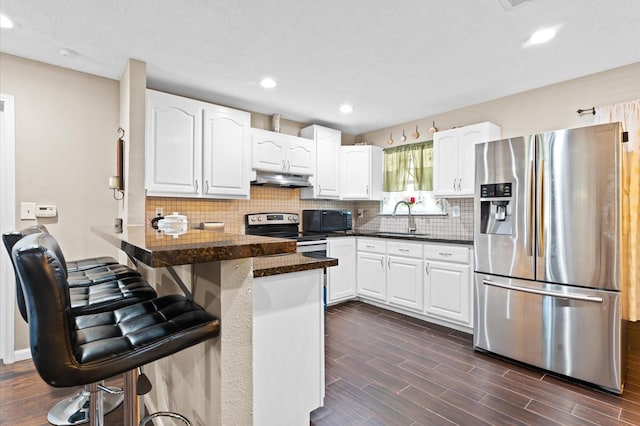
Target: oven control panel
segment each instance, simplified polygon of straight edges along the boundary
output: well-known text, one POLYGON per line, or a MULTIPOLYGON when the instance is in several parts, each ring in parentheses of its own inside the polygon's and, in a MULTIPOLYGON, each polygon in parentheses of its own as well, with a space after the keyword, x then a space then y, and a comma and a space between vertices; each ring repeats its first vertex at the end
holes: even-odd
POLYGON ((246 215, 247 224, 254 225, 267 225, 290 224, 299 224, 299 215, 296 213, 260 213, 258 214, 250 214, 246 215))

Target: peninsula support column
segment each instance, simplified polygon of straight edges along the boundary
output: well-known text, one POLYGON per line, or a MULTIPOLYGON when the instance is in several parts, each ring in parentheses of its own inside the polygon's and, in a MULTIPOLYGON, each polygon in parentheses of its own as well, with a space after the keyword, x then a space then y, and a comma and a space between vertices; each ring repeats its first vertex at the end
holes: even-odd
POLYGON ((221 330, 218 342, 214 347, 214 359, 217 365, 211 367, 218 368, 219 376, 212 374, 210 401, 212 405, 219 403, 219 423, 212 419, 211 424, 219 424, 226 426, 241 426, 253 424, 253 260, 248 258, 194 265, 194 275, 195 281, 193 287, 194 299, 221 320, 221 330))

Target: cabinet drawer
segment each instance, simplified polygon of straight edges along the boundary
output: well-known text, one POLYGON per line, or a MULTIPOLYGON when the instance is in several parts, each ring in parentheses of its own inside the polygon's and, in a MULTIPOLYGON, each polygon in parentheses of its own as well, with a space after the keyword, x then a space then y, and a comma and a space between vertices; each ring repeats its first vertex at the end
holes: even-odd
POLYGON ((358 238, 357 245, 357 251, 364 251, 368 252, 386 254, 386 241, 379 239, 364 239, 358 238))
POLYGON ((468 264, 470 260, 469 257, 470 248, 465 247, 442 245, 425 245, 425 258, 433 260, 448 261, 468 264))
POLYGON ((423 243, 407 243, 391 242, 387 242, 387 254, 392 255, 418 258, 422 258, 423 254, 423 243))

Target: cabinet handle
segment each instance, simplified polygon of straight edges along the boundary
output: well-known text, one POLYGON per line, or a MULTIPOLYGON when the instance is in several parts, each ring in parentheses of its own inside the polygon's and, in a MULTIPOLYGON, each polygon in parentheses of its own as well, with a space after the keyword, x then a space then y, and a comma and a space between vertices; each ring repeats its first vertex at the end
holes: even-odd
POLYGON ((383 258, 380 258, 381 266, 384 270, 384 267, 383 258))
POLYGON ((429 275, 429 271, 430 267, 429 263, 426 263, 426 267, 425 270, 427 275, 429 275))
POLYGON ((281 169, 284 171, 286 171, 286 164, 285 160, 282 160, 281 169))
POLYGON ((373 245, 365 245, 365 247, 370 248, 375 248, 375 246, 373 245))
POLYGON ((198 192, 199 184, 198 186, 198 181, 196 178, 195 183, 195 192, 198 192))
POLYGON ((453 184, 453 189, 455 192, 456 188, 456 183, 457 179, 454 179, 453 184))
POLYGON ((318 185, 318 194, 321 194, 322 193, 322 189, 321 185, 318 185))
POLYGON ((391 262, 389 257, 387 264, 388 262, 388 269, 392 268, 391 267, 391 262))
POLYGON ((209 187, 208 180, 205 180, 205 183, 204 192, 207 193, 209 192, 209 187))
POLYGON ((369 195, 369 185, 366 185, 366 195, 369 195))
POLYGON ((411 250, 404 248, 399 248, 398 250, 402 252, 408 252, 411 250))
POLYGON ((439 255, 444 256, 451 256, 452 254, 453 253, 443 252, 438 252, 439 255))
POLYGON ((287 171, 290 171, 291 165, 289 159, 287 162, 287 171))
POLYGON ((458 191, 461 191, 461 182, 462 178, 459 178, 458 181, 458 191))

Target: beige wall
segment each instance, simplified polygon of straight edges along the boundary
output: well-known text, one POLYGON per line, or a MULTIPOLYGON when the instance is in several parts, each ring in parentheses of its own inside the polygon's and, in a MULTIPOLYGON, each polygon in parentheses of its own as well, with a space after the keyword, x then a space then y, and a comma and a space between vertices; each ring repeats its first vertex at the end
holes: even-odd
MULTIPOLYGON (((119 82, 0 53, 0 92, 15 96, 16 143, 16 228, 21 228, 37 223, 19 219, 21 201, 30 201, 42 204, 56 204, 59 216, 54 219, 38 219, 38 223, 45 224, 58 240, 67 258, 71 259, 96 255, 116 255, 116 250, 90 233, 90 225, 112 223, 119 207, 108 187, 108 176, 115 174, 115 142, 117 138, 119 82)), ((29 346, 25 324, 16 309, 15 350, 29 346)))
POLYGON ((518 136, 542 131, 585 126, 593 124, 593 115, 578 116, 576 109, 616 103, 640 98, 640 63, 630 65, 534 90, 455 110, 366 133, 355 137, 357 141, 365 140, 370 144, 386 147, 390 133, 393 134, 394 146, 401 145, 400 140, 403 128, 408 139, 405 143, 433 139, 427 132, 434 120, 438 130, 443 130, 486 121, 494 122, 502 127, 502 137, 518 136), (417 124, 421 137, 416 140, 410 136, 415 130, 417 124))

